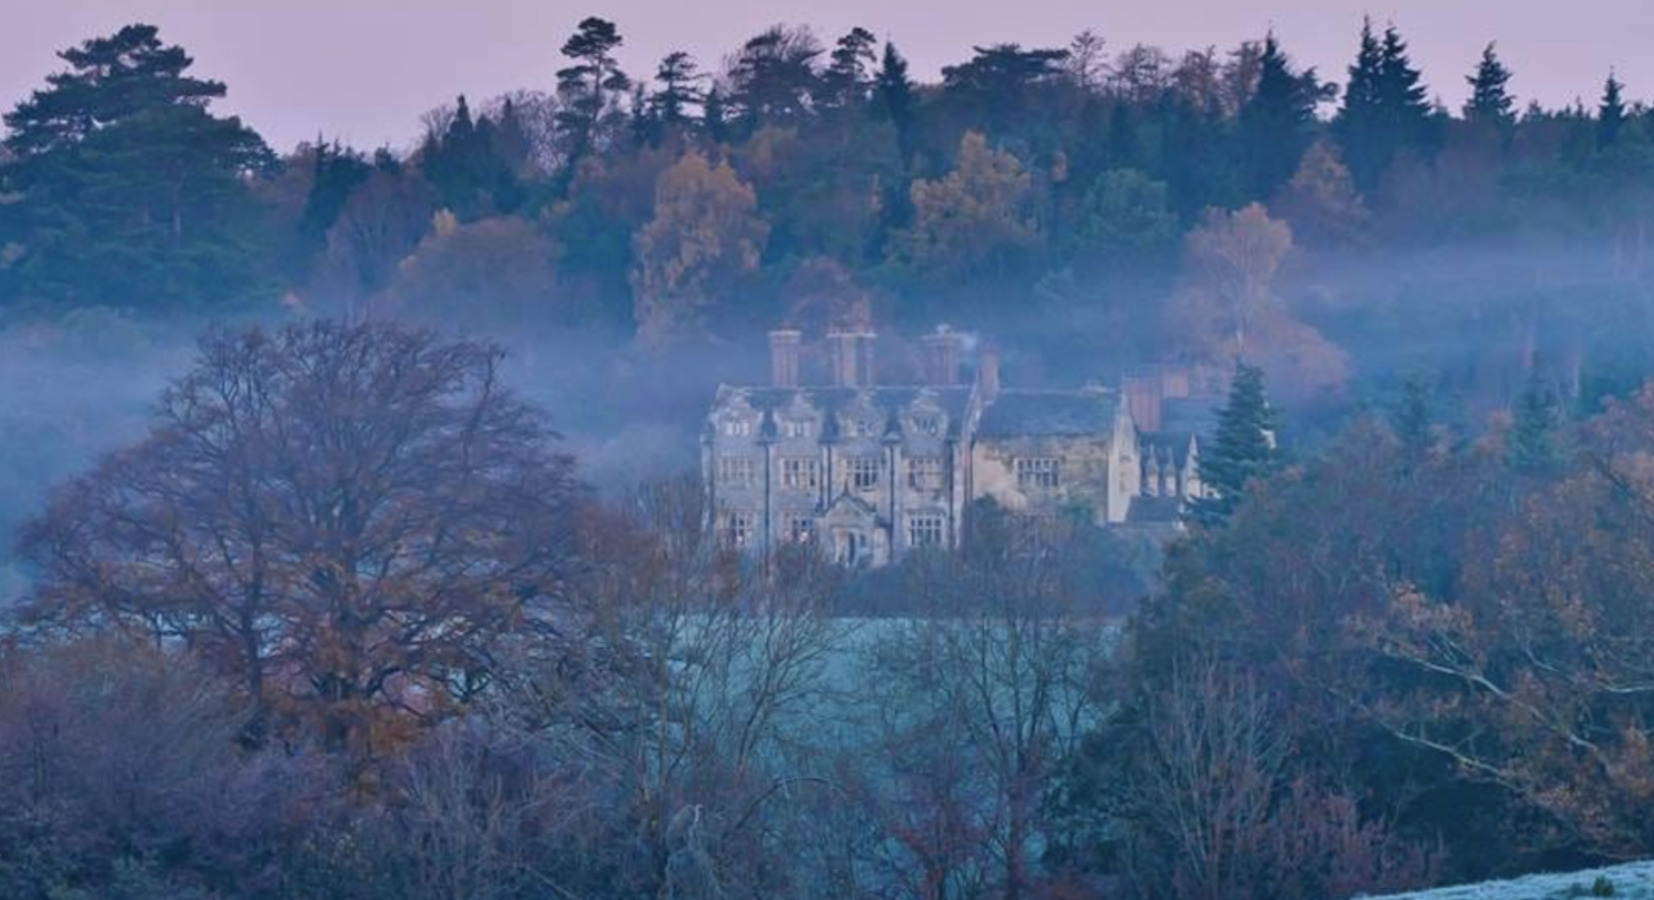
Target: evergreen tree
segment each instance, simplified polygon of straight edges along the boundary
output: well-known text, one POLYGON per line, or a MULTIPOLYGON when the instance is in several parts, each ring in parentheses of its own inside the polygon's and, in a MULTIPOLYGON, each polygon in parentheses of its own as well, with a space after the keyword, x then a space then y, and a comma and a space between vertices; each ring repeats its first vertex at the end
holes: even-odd
POLYGON ((1206 527, 1222 526, 1233 515, 1251 481, 1269 474, 1279 465, 1275 443, 1273 413, 1267 401, 1262 370, 1244 363, 1237 366, 1226 406, 1220 411, 1217 430, 1212 442, 1201 449, 1199 465, 1203 485, 1212 496, 1198 501, 1193 509, 1196 520, 1206 527))
POLYGON ((1467 78, 1472 93, 1464 108, 1464 116, 1468 121, 1493 123, 1505 129, 1515 124, 1515 101, 1507 89, 1512 74, 1498 57, 1495 43, 1489 43, 1484 50, 1481 60, 1475 73, 1467 78))
POLYGON ((915 121, 915 86, 908 73, 908 64, 893 44, 887 42, 884 47, 880 69, 874 83, 875 110, 878 115, 892 124, 896 130, 904 166, 909 165, 914 151, 915 121))
POLYGON ((1405 42, 1393 25, 1387 28, 1381 39, 1374 34, 1370 18, 1364 24, 1357 60, 1351 68, 1344 104, 1334 125, 1344 157, 1362 190, 1370 191, 1402 150, 1428 154, 1436 143, 1436 114, 1428 100, 1421 74, 1411 63, 1405 42))
POLYGON ((788 123, 800 121, 812 110, 812 100, 819 90, 817 62, 823 51, 813 33, 807 29, 775 26, 748 40, 738 53, 729 68, 730 100, 739 112, 740 120, 749 132, 766 123, 788 123))
POLYGON ((728 116, 722 91, 716 85, 708 90, 703 103, 702 116, 702 129, 708 140, 715 144, 723 144, 728 138, 728 116))
POLYGON ((1556 464, 1560 458, 1559 435, 1562 407, 1555 385, 1544 375, 1541 367, 1536 364, 1532 368, 1513 412, 1513 419, 1506 446, 1506 462, 1514 469, 1525 472, 1542 472, 1556 464))
POLYGON ((1383 50, 1373 30, 1372 20, 1364 20, 1356 62, 1349 68, 1343 104, 1334 122, 1334 131, 1340 142, 1343 156, 1361 188, 1369 188, 1376 179, 1376 174, 1387 162, 1378 143, 1383 119, 1380 85, 1383 50))
POLYGON ((580 22, 577 32, 562 46, 561 53, 574 63, 557 72, 558 92, 564 106, 556 115, 556 124, 568 141, 567 153, 571 168, 595 149, 604 120, 614 107, 617 99, 631 88, 630 79, 620 69, 614 53, 624 43, 614 23, 597 17, 590 17, 580 22))
POLYGON ((1597 146, 1599 150, 1604 150, 1614 145, 1619 139, 1627 120, 1627 110, 1623 97, 1624 86, 1612 72, 1606 82, 1602 99, 1599 106, 1597 125, 1597 146))
POLYGON ((442 135, 428 135, 420 153, 420 167, 426 178, 439 192, 443 205, 463 223, 488 216, 513 211, 522 203, 523 190, 516 173, 499 150, 500 131, 489 117, 474 119, 465 96, 457 99, 455 113, 442 135))
POLYGON ((629 109, 632 141, 636 147, 655 146, 659 144, 662 131, 644 84, 640 82, 634 85, 629 109))
POLYGON ((299 223, 298 236, 300 258, 289 261, 289 267, 306 274, 314 258, 325 246, 327 232, 337 220, 352 192, 371 176, 372 167, 361 153, 338 144, 318 139, 313 152, 311 185, 299 223))
POLYGON ((1240 119, 1241 148, 1251 168, 1251 186, 1256 197, 1267 198, 1292 177, 1313 139, 1314 114, 1317 97, 1316 77, 1312 70, 1302 75, 1293 72, 1288 59, 1271 33, 1266 39, 1257 89, 1241 110, 1240 119))
POLYGON ((706 103, 706 95, 698 86, 705 79, 693 58, 686 52, 674 51, 662 59, 655 77, 660 86, 650 100, 652 115, 665 131, 681 130, 689 124, 692 108, 706 103))
POLYGON ((821 96, 824 106, 835 109, 853 109, 861 107, 867 100, 872 85, 873 71, 878 64, 877 41, 873 34, 865 29, 857 27, 839 39, 830 59, 828 67, 821 77, 821 96))
POLYGON ((58 54, 69 69, 47 77, 48 84, 3 117, 9 132, 0 148, 1 217, 13 243, 0 249, 5 292, 65 304, 222 305, 259 298, 273 292, 259 206, 250 189, 253 177, 274 173, 278 162, 262 139, 238 119, 213 116, 209 105, 227 94, 225 84, 191 76, 193 61, 181 47, 162 44, 154 25, 130 25, 111 36, 94 39, 58 54))

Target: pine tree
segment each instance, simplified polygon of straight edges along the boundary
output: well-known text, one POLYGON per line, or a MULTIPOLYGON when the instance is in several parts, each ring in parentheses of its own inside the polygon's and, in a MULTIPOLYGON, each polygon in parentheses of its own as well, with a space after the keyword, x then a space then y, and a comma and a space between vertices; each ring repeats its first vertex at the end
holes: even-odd
POLYGON ((1614 145, 1619 139, 1627 119, 1627 110, 1623 97, 1624 86, 1617 78, 1617 74, 1611 73, 1606 81, 1603 97, 1599 106, 1597 125, 1597 146, 1599 150, 1604 150, 1614 145))
POLYGON ((698 85, 705 77, 692 57, 684 51, 675 51, 663 58, 654 77, 660 86, 650 100, 652 114, 664 130, 681 130, 689 124, 692 107, 703 105, 707 98, 698 85))
POLYGON ((1195 520, 1207 527, 1216 527, 1227 523, 1244 496, 1249 483, 1274 471, 1278 464, 1272 411, 1267 401, 1262 371, 1254 366, 1238 364, 1226 406, 1219 414, 1218 428, 1211 444, 1202 448, 1199 464, 1203 486, 1212 495, 1197 502, 1194 509, 1195 520))
POLYGON ((89 40, 58 54, 68 66, 4 116, 5 134, 0 149, 0 233, 18 236, 13 246, 0 236, 0 272, 6 291, 64 304, 225 305, 267 297, 274 289, 259 227, 262 212, 252 190, 254 178, 275 172, 279 162, 259 135, 236 118, 213 115, 209 106, 226 95, 226 85, 191 75, 192 59, 181 47, 163 44, 154 25, 129 25, 113 35, 89 40))
POLYGON ((1497 56, 1495 43, 1489 43, 1485 49, 1476 72, 1466 79, 1471 89, 1471 95, 1464 108, 1464 117, 1469 121, 1493 123, 1505 129, 1515 124, 1515 101, 1509 92, 1508 86, 1512 73, 1497 56))
POLYGON ((728 139, 727 113, 723 95, 719 88, 714 86, 707 93, 703 102, 702 117, 702 129, 708 140, 715 144, 722 144, 728 139))
POLYGON ((872 72, 878 62, 876 37, 864 28, 856 27, 839 39, 830 57, 829 65, 821 78, 821 96, 824 106, 831 109, 853 109, 861 107, 866 101, 872 85, 872 72))
POLYGON ((878 115, 891 123, 896 130, 904 166, 910 163, 914 151, 915 87, 908 73, 908 64, 893 44, 886 42, 880 68, 874 83, 875 110, 878 115))
POLYGON ((1240 127, 1242 150, 1251 168, 1251 187, 1256 197, 1267 198, 1292 177, 1313 138, 1314 111, 1317 100, 1313 70, 1302 75, 1293 72, 1289 58, 1282 51, 1274 36, 1270 33, 1265 42, 1257 89, 1241 110, 1240 127))
POLYGON ((631 81, 620 69, 614 53, 624 43, 614 22, 590 16, 580 23, 577 32, 562 46, 561 53, 575 63, 557 72, 558 92, 565 106, 556 115, 556 124, 568 141, 568 157, 571 168, 595 149, 601 124, 619 97, 630 89, 631 81))

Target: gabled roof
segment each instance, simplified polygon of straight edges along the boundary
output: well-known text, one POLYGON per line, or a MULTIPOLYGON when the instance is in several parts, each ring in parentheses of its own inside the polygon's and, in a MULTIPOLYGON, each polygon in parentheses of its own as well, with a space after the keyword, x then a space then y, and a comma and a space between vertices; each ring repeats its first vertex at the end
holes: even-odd
POLYGON ((1109 435, 1113 432, 1120 401, 1118 395, 1110 391, 1087 389, 1075 391, 1039 391, 1003 390, 983 412, 977 433, 985 437, 1109 435))
POLYGON ((1173 462, 1179 469, 1186 465, 1191 452, 1196 450, 1196 436, 1191 432, 1178 432, 1161 431, 1140 433, 1140 442, 1145 462, 1151 459, 1160 462, 1173 462))
POLYGON ((782 414, 800 399, 828 417, 822 432, 822 439, 830 440, 838 436, 836 416, 854 407, 858 399, 865 396, 880 415, 879 426, 887 432, 892 419, 922 398, 927 398, 948 417, 949 436, 958 437, 969 407, 972 389, 968 386, 906 387, 881 386, 860 388, 820 387, 778 388, 722 385, 718 390, 716 407, 720 409, 739 400, 766 415, 782 414))

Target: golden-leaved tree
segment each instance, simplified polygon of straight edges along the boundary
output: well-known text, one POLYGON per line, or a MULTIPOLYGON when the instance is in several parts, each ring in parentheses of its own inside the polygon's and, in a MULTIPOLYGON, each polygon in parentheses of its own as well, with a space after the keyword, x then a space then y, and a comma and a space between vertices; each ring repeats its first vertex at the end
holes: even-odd
POLYGON ((944 279, 957 280, 1004 270, 1040 241, 1040 230, 1031 210, 1033 191, 1031 175, 1014 155, 990 147, 984 134, 972 131, 961 139, 954 170, 939 180, 916 180, 911 189, 914 219, 911 227, 900 236, 907 260, 919 271, 944 279))
POLYGON ((707 311, 745 275, 757 269, 770 228, 758 214, 756 192, 726 163, 714 163, 693 149, 660 176, 656 186, 654 217, 634 235, 631 280, 634 297, 634 312, 640 335, 651 341, 704 329, 707 311))

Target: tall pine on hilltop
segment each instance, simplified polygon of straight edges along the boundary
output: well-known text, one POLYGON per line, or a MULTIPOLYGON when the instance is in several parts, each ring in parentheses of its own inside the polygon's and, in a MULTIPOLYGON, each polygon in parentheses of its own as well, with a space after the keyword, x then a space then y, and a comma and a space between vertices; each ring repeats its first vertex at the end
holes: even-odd
POLYGON ((1226 406, 1220 411, 1217 430, 1212 441, 1201 449, 1199 468, 1203 485, 1212 496, 1197 501, 1193 510, 1196 521, 1209 528, 1226 524, 1245 494, 1249 482, 1273 472, 1279 462, 1274 435, 1274 417, 1266 396, 1263 373, 1259 368, 1242 363, 1237 366, 1226 406))
POLYGON ((569 142, 569 163, 571 168, 596 148, 603 121, 630 87, 630 78, 620 69, 615 53, 624 41, 614 23, 597 17, 589 17, 580 23, 576 32, 564 45, 560 52, 573 63, 557 72, 557 93, 564 106, 556 115, 557 126, 569 142))

